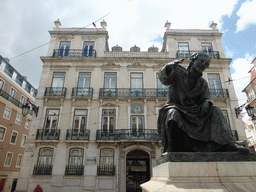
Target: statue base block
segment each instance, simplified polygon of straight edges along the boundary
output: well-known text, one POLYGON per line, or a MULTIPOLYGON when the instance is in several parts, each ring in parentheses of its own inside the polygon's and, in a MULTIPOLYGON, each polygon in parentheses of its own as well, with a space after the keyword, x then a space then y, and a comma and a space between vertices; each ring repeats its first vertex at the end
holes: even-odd
POLYGON ((160 158, 157 163, 163 162, 153 168, 153 175, 150 181, 143 184, 141 186, 143 192, 167 192, 171 191, 208 192, 221 192, 251 191, 255 191, 256 187, 256 154, 244 154, 233 152, 228 153, 222 152, 220 153, 171 153, 166 156, 160 158))

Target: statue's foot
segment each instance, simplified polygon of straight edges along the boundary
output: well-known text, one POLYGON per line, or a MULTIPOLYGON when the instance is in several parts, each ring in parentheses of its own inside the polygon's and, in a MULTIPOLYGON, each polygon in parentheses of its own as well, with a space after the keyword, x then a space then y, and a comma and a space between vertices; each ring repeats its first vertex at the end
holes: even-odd
POLYGON ((249 153, 249 149, 245 148, 247 147, 240 146, 236 143, 231 143, 230 145, 229 143, 229 148, 233 151, 237 151, 243 153, 249 153))

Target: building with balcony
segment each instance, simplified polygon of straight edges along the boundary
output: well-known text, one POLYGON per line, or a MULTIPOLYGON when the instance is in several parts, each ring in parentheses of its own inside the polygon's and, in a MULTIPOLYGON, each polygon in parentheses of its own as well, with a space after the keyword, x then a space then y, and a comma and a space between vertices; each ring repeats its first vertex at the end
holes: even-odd
POLYGON ((22 107, 26 102, 28 98, 34 104, 37 91, 27 80, 27 78, 23 76, 9 63, 8 59, 4 58, 0 55, 0 158, 0 191, 14 191, 16 186, 18 177, 20 170, 21 163, 25 147, 25 142, 28 135, 32 117, 32 110, 26 117, 22 116, 22 107))
POLYGON ((47 55, 41 57, 43 67, 36 104, 40 108, 38 116, 34 118, 29 135, 29 141, 26 146, 25 160, 22 165, 22 170, 18 182, 18 191, 32 191, 38 183, 45 191, 118 191, 122 192, 129 191, 140 191, 139 185, 151 178, 152 167, 160 156, 163 148, 157 130, 157 123, 158 111, 167 100, 168 92, 168 87, 162 85, 158 78, 158 73, 161 67, 174 60, 184 58, 183 66, 188 67, 191 50, 204 51, 208 53, 212 59, 209 68, 204 72, 203 76, 209 83, 212 99, 215 105, 219 106, 223 112, 231 129, 236 135, 236 140, 244 141, 245 135, 241 119, 236 118, 234 109, 238 104, 232 81, 230 84, 223 83, 231 77, 229 65, 232 59, 225 57, 221 41, 222 34, 217 30, 213 28, 205 30, 183 30, 167 28, 164 34, 162 50, 159 52, 157 47, 151 47, 146 51, 142 51, 136 46, 131 47, 130 51, 123 51, 121 46, 116 45, 109 51, 108 38, 108 32, 105 27, 107 22, 101 22, 102 28, 60 28, 57 20, 56 25, 50 32, 51 40, 47 55))
POLYGON ((246 94, 249 106, 254 108, 254 113, 252 116, 250 121, 248 122, 246 122, 246 128, 245 130, 248 141, 248 145, 254 150, 256 149, 256 124, 255 126, 256 120, 256 115, 255 111, 256 105, 256 59, 255 57, 251 64, 254 64, 249 72, 250 74, 251 75, 249 84, 244 88, 243 92, 246 94))

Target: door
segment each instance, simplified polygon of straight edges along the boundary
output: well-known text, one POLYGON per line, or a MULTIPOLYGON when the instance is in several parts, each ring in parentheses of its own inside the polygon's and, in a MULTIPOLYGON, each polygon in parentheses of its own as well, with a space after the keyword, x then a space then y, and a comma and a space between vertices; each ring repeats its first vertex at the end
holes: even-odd
POLYGON ((147 152, 140 150, 135 150, 133 151, 132 151, 127 154, 126 165, 126 171, 127 175, 126 182, 126 191, 129 192, 140 192, 142 191, 140 187, 140 185, 146 182, 150 179, 150 168, 149 155, 147 152))

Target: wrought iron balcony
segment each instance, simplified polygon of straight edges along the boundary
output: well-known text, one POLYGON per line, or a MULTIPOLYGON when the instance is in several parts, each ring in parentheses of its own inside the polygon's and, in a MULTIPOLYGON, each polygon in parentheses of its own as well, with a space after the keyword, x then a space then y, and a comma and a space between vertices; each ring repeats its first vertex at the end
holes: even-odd
POLYGON ((96 50, 79 49, 54 49, 53 53, 53 57, 96 57, 96 50))
POLYGON ((44 96, 48 96, 59 97, 65 97, 66 93, 66 88, 64 87, 46 87, 44 96))
POLYGON ((33 175, 51 175, 52 173, 52 165, 36 165, 34 166, 33 175))
POLYGON ((68 129, 67 132, 66 136, 66 140, 89 140, 90 132, 90 130, 84 130, 72 129, 68 129))
POLYGON ((66 175, 83 175, 84 173, 84 165, 68 165, 67 167, 66 165, 65 174, 66 175))
POLYGON ((36 140, 59 140, 60 132, 60 130, 58 129, 38 129, 37 131, 36 140))
POLYGON ((97 130, 96 135, 96 140, 156 140, 156 141, 160 140, 157 130, 153 129, 131 130, 133 129, 116 129, 118 130, 108 131, 97 130))
POLYGON ((93 96, 93 88, 87 88, 79 87, 76 87, 72 88, 72 97, 77 97, 88 98, 92 98, 93 96))
POLYGON ((221 99, 225 98, 229 98, 229 93, 228 89, 209 89, 210 93, 212 99, 219 99, 217 98, 221 99))
POLYGON ((97 169, 97 175, 100 176, 114 176, 115 174, 115 166, 113 165, 104 165, 102 166, 98 166, 97 169))
MULTIPOLYGON (((9 101, 15 105, 20 108, 22 108, 23 104, 17 100, 13 97, 11 96, 7 93, 1 89, 0 90, 0 96, 4 98, 9 101)), ((31 116, 33 111, 31 109, 30 111, 29 109, 29 113, 31 116)))
POLYGON ((190 58, 191 55, 196 52, 202 52, 202 51, 209 55, 209 57, 214 59, 218 59, 220 58, 219 53, 219 51, 211 51, 195 50, 187 50, 189 51, 178 50, 176 54, 177 58, 190 58))
POLYGON ((239 141, 239 139, 238 135, 237 130, 231 130, 232 133, 235 141, 239 141))
POLYGON ((99 93, 99 97, 102 98, 108 98, 115 97, 113 98, 120 97, 126 97, 128 98, 133 97, 148 98, 167 97, 168 93, 168 89, 164 89, 146 88, 141 89, 129 88, 100 88, 99 93))

